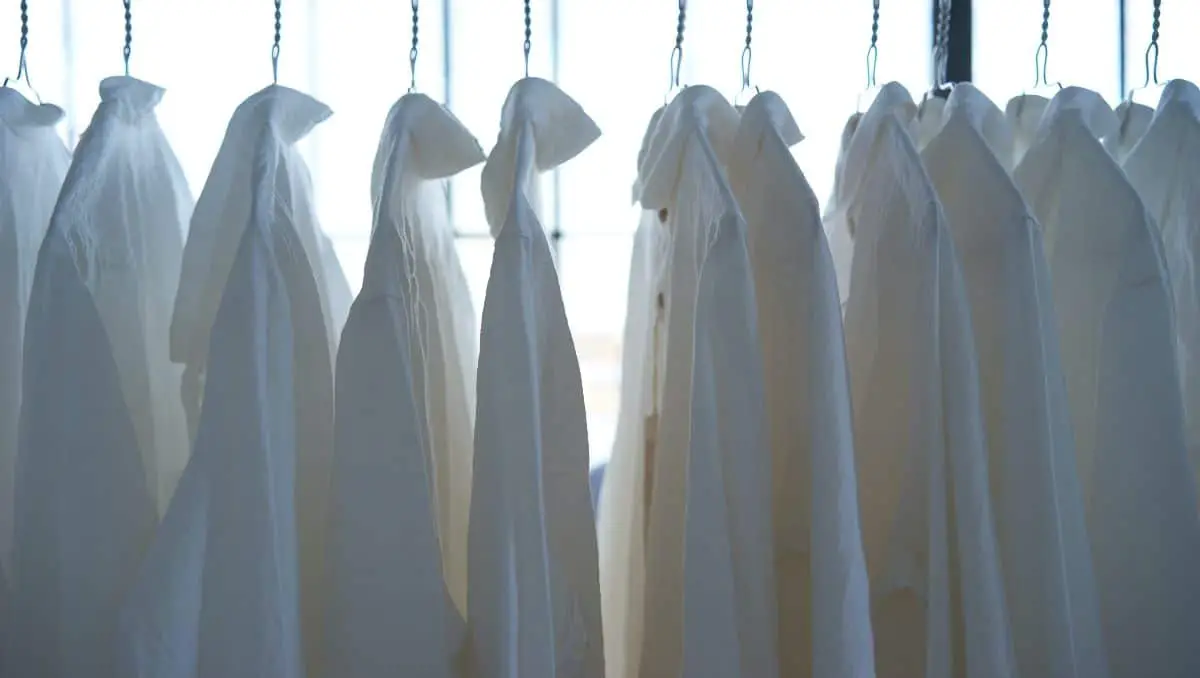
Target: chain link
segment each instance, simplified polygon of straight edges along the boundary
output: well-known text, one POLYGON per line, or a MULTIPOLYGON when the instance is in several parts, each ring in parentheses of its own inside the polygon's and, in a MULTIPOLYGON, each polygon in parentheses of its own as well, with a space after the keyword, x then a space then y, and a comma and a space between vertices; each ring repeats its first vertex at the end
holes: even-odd
POLYGON ((1161 0, 1154 0, 1153 5, 1153 12, 1151 41, 1146 51, 1145 56, 1146 80, 1143 86, 1148 87, 1152 81, 1155 86, 1159 83, 1158 72, 1159 50, 1159 41, 1161 21, 1161 0), (1153 52, 1153 61, 1151 61, 1151 52, 1153 52))
POLYGON ((19 65, 15 79, 19 81, 23 77, 32 90, 32 86, 29 80, 26 57, 28 42, 28 5, 26 0, 22 0, 20 4, 20 10, 21 28, 19 65))
POLYGON ((878 58, 878 41, 880 10, 880 0, 873 0, 873 16, 872 20, 870 45, 867 52, 867 88, 870 89, 876 86, 876 73, 878 58))
POLYGON ((743 50, 741 59, 742 77, 742 85, 744 91, 750 89, 750 71, 752 55, 753 8, 754 4, 753 0, 747 0, 746 5, 746 30, 745 45, 743 50))
POLYGON ((275 9, 274 14, 274 39, 271 54, 273 79, 273 83, 278 84, 278 65, 280 53, 281 33, 281 10, 282 0, 275 0, 274 5, 275 9))
POLYGON ((1040 42, 1035 55, 1035 86, 1048 86, 1047 72, 1049 55, 1048 42, 1047 44, 1050 13, 1050 0, 1043 0, 1043 14, 1042 18, 1040 42))
POLYGON ((410 92, 415 91, 416 66, 418 54, 418 40, 419 0, 411 0, 412 18, 412 40, 409 54, 410 70, 410 92))
POLYGON ((525 72, 525 77, 529 77, 529 64, 531 48, 531 11, 530 0, 524 0, 524 41, 523 45, 525 72))
POLYGON ((132 38, 132 25, 131 4, 132 0, 123 0, 124 10, 124 27, 125 33, 124 40, 123 55, 125 74, 128 77, 130 73, 129 63, 130 65, 132 38))
POLYGON ((686 0, 679 0, 678 5, 677 27, 675 43, 672 50, 670 64, 671 68, 670 79, 670 89, 673 90, 679 86, 683 54, 683 46, 686 17, 686 0))

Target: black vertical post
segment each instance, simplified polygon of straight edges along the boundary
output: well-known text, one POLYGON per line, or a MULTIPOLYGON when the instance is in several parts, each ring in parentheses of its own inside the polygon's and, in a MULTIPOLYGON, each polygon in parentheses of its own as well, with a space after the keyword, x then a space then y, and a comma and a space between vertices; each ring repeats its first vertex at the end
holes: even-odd
POLYGON ((1127 0, 1118 0, 1118 70, 1118 96, 1124 98, 1130 90, 1127 75, 1127 0))
MULTIPOLYGON (((953 0, 949 32, 947 70, 946 76, 949 83, 968 82, 972 80, 972 0, 953 0)), ((932 0, 932 15, 934 23, 934 40, 937 34, 938 0, 932 0)))

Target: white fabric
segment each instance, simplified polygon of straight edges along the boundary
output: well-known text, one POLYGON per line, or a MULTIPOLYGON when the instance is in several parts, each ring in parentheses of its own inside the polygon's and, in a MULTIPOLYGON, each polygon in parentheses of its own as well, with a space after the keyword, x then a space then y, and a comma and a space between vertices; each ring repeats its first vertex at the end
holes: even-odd
POLYGON ((512 86, 504 106, 500 136, 484 167, 482 185, 486 213, 496 242, 481 326, 473 485, 469 527, 468 608, 472 643, 469 676, 494 678, 603 677, 604 667, 595 531, 588 475, 588 439, 580 373, 549 244, 537 215, 533 189, 542 174, 578 154, 599 136, 599 130, 578 104, 548 81, 527 77, 512 86))
POLYGON ((639 675, 777 676, 778 670, 773 566, 771 557, 770 480, 752 281, 744 242, 744 225, 722 169, 736 136, 738 113, 712 88, 697 86, 684 89, 668 106, 650 142, 640 200, 644 208, 667 211, 666 228, 671 237, 668 278, 664 294, 667 323, 662 403, 653 461, 646 547, 645 616, 639 675), (706 260, 712 265, 702 280, 706 260))
POLYGON ((751 101, 742 115, 729 170, 731 185, 746 220, 755 285, 772 465, 774 544, 779 613, 780 675, 786 678, 873 678, 874 668, 868 585, 859 522, 850 397, 837 283, 815 196, 788 149, 803 138, 788 108, 776 94, 764 91, 751 101))
POLYGON ((401 98, 390 111, 375 159, 372 183, 372 204, 384 210, 379 217, 403 236, 413 283, 406 299, 416 323, 412 332, 421 353, 413 355, 415 385, 426 425, 428 442, 433 464, 433 490, 446 580, 460 613, 466 614, 467 586, 467 530, 470 501, 478 327, 465 276, 454 245, 454 232, 446 212, 444 186, 440 180, 485 160, 478 143, 454 116, 427 96, 415 94, 401 98), (390 176, 386 173, 389 161, 396 164, 390 176))
MULTIPOLYGON (((857 114, 849 119, 842 135, 842 148, 836 165, 833 196, 823 218, 837 275, 840 298, 844 308, 849 296, 851 272, 851 264, 854 254, 855 223, 851 213, 854 208, 855 196, 859 195, 863 175, 876 161, 876 149, 869 144, 854 141, 862 124, 864 116, 857 114)), ((911 129, 917 108, 907 90, 898 83, 892 82, 881 87, 870 109, 882 113, 886 111, 898 116, 904 126, 911 129)))
MULTIPOLYGON (((441 191, 442 172, 454 173, 484 160, 477 143, 449 112, 423 94, 407 94, 391 110, 381 140, 374 184, 376 212, 361 294, 354 303, 340 344, 336 374, 335 448, 330 513, 326 663, 321 675, 351 678, 387 675, 456 676, 455 661, 463 639, 463 618, 451 600, 442 558, 466 558, 466 497, 440 497, 449 490, 444 474, 470 472, 470 419, 463 403, 425 402, 421 388, 447 390, 447 376, 465 371, 454 350, 453 325, 446 346, 441 339, 438 314, 447 299, 461 306, 463 299, 449 296, 447 286, 462 277, 453 249, 441 191), (427 412, 454 404, 464 411, 455 413, 465 427, 466 448, 450 449, 444 439, 446 417, 427 416, 427 412), (462 534, 456 552, 439 548, 438 498, 450 509, 461 510, 460 525, 445 525, 442 540, 462 534)), ((460 585, 465 603, 465 570, 460 585)))
POLYGON ((146 468, 170 448, 154 448, 156 421, 150 408, 177 401, 158 402, 166 343, 151 341, 163 307, 159 285, 171 286, 162 265, 180 236, 180 221, 189 201, 181 176, 151 112, 163 90, 129 78, 110 78, 101 85, 102 102, 73 159, 38 258, 27 315, 17 475, 12 580, 12 623, 4 658, 7 676, 104 677, 125 675, 114 665, 115 630, 120 597, 129 585, 157 519, 152 481, 146 468))
POLYGON ((285 142, 279 150, 288 169, 284 174, 289 184, 279 189, 291 205, 293 225, 304 248, 305 257, 312 265, 325 323, 330 361, 335 353, 340 327, 350 304, 341 305, 337 270, 332 283, 329 278, 332 255, 322 244, 324 236, 317 221, 309 170, 294 143, 332 113, 325 105, 310 99, 311 110, 297 100, 279 109, 272 102, 279 96, 290 97, 297 92, 283 88, 267 88, 241 103, 232 118, 208 179, 197 203, 186 245, 170 331, 170 359, 184 365, 183 401, 193 439, 199 414, 211 328, 243 232, 250 216, 251 194, 252 148, 265 120, 271 119, 285 142))
POLYGON ((1188 445, 1193 466, 1200 473, 1200 117, 1200 90, 1190 82, 1175 79, 1166 86, 1153 121, 1124 164, 1125 173, 1143 201, 1161 234, 1173 294, 1177 341, 1177 359, 1183 391, 1188 445))
POLYGON ((188 252, 197 241, 222 247, 199 291, 219 299, 211 323, 197 328, 210 348, 205 362, 209 375, 192 458, 122 612, 119 649, 122 677, 175 678, 302 677, 306 666, 320 666, 324 541, 332 430, 332 381, 326 323, 314 270, 300 236, 303 196, 294 193, 303 170, 291 145, 330 113, 324 105, 294 90, 271 86, 248 99, 237 112, 201 199, 211 211, 194 219, 188 252), (215 223, 202 217, 228 215, 215 223))
POLYGON ((971 84, 959 84, 950 97, 945 126, 921 154, 942 203, 960 256, 971 303, 971 315, 980 367, 981 396, 987 440, 991 494, 1019 676, 1053 676, 1065 678, 1103 678, 1108 675, 1099 625, 1099 610, 1079 481, 1049 275, 1039 226, 996 154, 1007 147, 989 148, 983 133, 989 120, 1003 122, 1003 113, 971 84))
POLYGON ((0 212, 0 568, 10 568, 13 530, 13 501, 18 422, 21 399, 21 372, 25 320, 38 252, 70 161, 70 156, 54 129, 63 116, 61 108, 48 104, 34 105, 11 87, 0 88, 0 205, 5 206, 0 212))
POLYGON ((1039 135, 1013 176, 1044 229, 1077 450, 1111 675, 1115 677, 1200 675, 1200 648, 1194 634, 1200 623, 1200 525, 1194 481, 1186 456, 1182 405, 1176 366, 1169 282, 1162 259, 1160 238, 1133 188, 1097 138, 1115 127, 1115 116, 1097 93, 1066 87, 1047 111, 1039 135))
POLYGON ((998 553, 991 514, 975 349, 965 284, 942 210, 897 108, 883 99, 864 115, 847 154, 848 220, 856 234, 849 300, 845 312, 863 536, 870 576, 877 672, 878 676, 1002 678, 1015 675, 998 553))
POLYGON ((1008 160, 1005 164, 1010 168, 1015 168, 1034 141, 1044 113, 1050 102, 1048 98, 1035 94, 1022 94, 1009 100, 1005 109, 1005 116, 1012 131, 1012 146, 1008 154, 1008 160))
POLYGON ((113 77, 101 82, 101 103, 76 151, 76 182, 72 187, 72 203, 60 208, 84 279, 104 323, 121 379, 125 401, 130 411, 151 490, 160 514, 164 511, 189 455, 185 416, 178 397, 181 369, 169 360, 167 339, 171 310, 179 278, 184 234, 193 204, 183 173, 153 113, 165 90, 130 77, 113 77))
POLYGON ((348 315, 350 306, 354 297, 347 278, 337 257, 332 240, 322 231, 316 231, 318 249, 316 266, 320 269, 326 282, 326 291, 328 299, 328 323, 334 340, 340 337, 348 315))
POLYGON ((925 96, 917 107, 916 111, 910 123, 910 131, 918 150, 924 149, 940 130, 944 120, 944 113, 947 103, 946 99, 931 94, 925 96))
MULTIPOLYGON (((643 209, 635 232, 630 267, 622 351, 620 403, 612 452, 605 469, 598 502, 597 519, 600 585, 604 627, 606 675, 610 678, 636 678, 642 639, 643 593, 645 575, 646 463, 652 456, 647 447, 658 409, 656 379, 662 372, 661 342, 655 340, 665 333, 665 307, 658 304, 669 240, 656 211, 643 209)), ((639 167, 644 158, 650 139, 665 109, 659 107, 650 119, 639 154, 639 167)))
POLYGON ((1156 111, 1148 106, 1129 100, 1125 100, 1115 110, 1119 122, 1116 130, 1105 136, 1103 142, 1105 147, 1119 163, 1125 162, 1142 137, 1147 132, 1156 111))

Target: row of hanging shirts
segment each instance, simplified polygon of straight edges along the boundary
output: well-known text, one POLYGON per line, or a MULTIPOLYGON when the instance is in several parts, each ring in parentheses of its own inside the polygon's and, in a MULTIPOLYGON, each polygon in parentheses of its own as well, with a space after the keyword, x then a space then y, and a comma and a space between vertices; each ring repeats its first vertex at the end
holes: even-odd
POLYGON ((920 107, 895 83, 847 125, 826 217, 788 150, 803 138, 784 101, 764 91, 739 111, 708 86, 687 87, 652 117, 639 157, 634 197, 644 210, 635 237, 624 345, 621 417, 594 531, 582 383, 550 249, 539 219, 538 176, 582 153, 600 134, 581 107, 550 82, 526 77, 510 91, 481 185, 496 252, 477 330, 438 182, 486 160, 477 142, 446 109, 420 93, 403 96, 388 114, 372 173, 373 225, 362 291, 353 301, 314 215, 307 169, 293 145, 331 113, 308 95, 273 84, 238 107, 196 208, 152 111, 163 91, 128 77, 103 82, 101 107, 72 158, 51 129, 62 112, 0 88, 6 173, 5 410, 3 573, 3 677, 11 676, 665 676, 1194 676, 1200 669, 1191 629, 1200 628, 1200 528, 1189 447, 1197 452, 1194 180, 1200 91, 1173 81, 1143 129, 1127 105, 1123 122, 1095 93, 1067 87, 1051 101, 1021 97, 1004 114, 967 83, 920 107))
POLYGON ((1195 481, 1200 452, 1196 258, 1200 253, 1194 162, 1200 159, 1200 88, 1173 80, 1155 110, 1128 101, 1114 111, 1094 92, 1068 86, 1050 99, 1022 94, 1002 111, 969 83, 917 105, 900 84, 889 84, 844 128, 832 199, 824 215, 787 149, 803 139, 783 101, 767 91, 739 112, 708 87, 690 87, 653 116, 639 158, 636 197, 644 209, 633 246, 618 434, 597 510, 607 676, 1190 676, 1200 672, 1194 629, 1200 628, 1200 530, 1195 481))

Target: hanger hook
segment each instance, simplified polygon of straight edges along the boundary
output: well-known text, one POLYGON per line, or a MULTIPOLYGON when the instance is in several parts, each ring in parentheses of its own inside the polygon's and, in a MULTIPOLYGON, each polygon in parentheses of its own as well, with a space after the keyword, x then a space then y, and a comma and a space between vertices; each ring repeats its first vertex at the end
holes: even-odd
POLYGON ((1043 0, 1043 14, 1041 26, 1041 31, 1040 42, 1035 55, 1035 78, 1034 87, 1043 86, 1048 86, 1047 70, 1049 54, 1048 43, 1047 44, 1050 13, 1050 0, 1043 0))
POLYGON ((418 54, 418 31, 419 9, 419 0, 411 0, 412 18, 412 40, 409 54, 410 72, 410 84, 409 93, 415 92, 416 88, 415 77, 416 79, 416 66, 418 54))
POLYGON ((278 65, 280 53, 281 31, 281 10, 282 0, 275 0, 274 3, 275 10, 274 15, 274 39, 271 53, 273 84, 278 84, 278 65))
POLYGON ((28 42, 28 5, 26 0, 21 0, 20 4, 21 30, 19 63, 17 72, 15 77, 10 79, 7 76, 3 81, 2 87, 7 87, 10 81, 14 80, 18 82, 24 79, 25 83, 39 103, 42 103, 39 95, 33 86, 30 78, 26 55, 28 42))
POLYGON ((746 30, 745 45, 741 57, 742 90, 750 90, 751 84, 750 72, 752 57, 752 42, 753 12, 754 0, 746 0, 746 30))
POLYGON ((1159 85, 1158 71, 1159 51, 1159 40, 1161 21, 1161 0, 1154 0, 1153 5, 1153 13, 1151 41, 1145 53, 1145 64, 1146 78, 1143 87, 1149 87, 1152 80, 1154 85, 1159 85), (1151 52, 1153 52, 1153 62, 1151 62, 1151 52))
POLYGON ((867 89, 874 88, 876 83, 876 73, 878 58, 878 47, 877 47, 879 27, 879 16, 880 0, 873 0, 873 16, 871 30, 871 39, 866 58, 867 62, 867 89))
POLYGON ((683 55, 683 45, 686 16, 686 0, 678 0, 678 7, 677 26, 675 43, 670 56, 670 68, 669 91, 679 87, 683 55))
POLYGON ((123 53, 125 76, 130 76, 130 63, 132 39, 132 21, 131 8, 132 0, 123 0, 124 12, 124 28, 125 32, 123 53))
POLYGON ((529 64, 531 48, 531 11, 530 0, 524 0, 524 39, 523 46, 525 73, 525 77, 529 78, 529 64))

